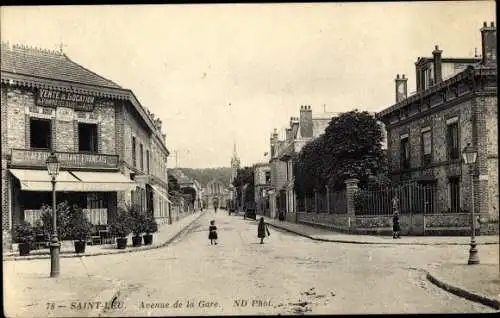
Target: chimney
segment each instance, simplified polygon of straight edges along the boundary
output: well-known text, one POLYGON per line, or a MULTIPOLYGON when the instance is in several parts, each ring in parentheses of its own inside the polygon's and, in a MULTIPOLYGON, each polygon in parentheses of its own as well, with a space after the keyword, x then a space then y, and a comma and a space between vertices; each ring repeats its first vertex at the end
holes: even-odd
POLYGON ((438 83, 442 82, 442 50, 439 50, 439 49, 438 45, 435 45, 435 50, 431 53, 433 54, 434 74, 434 84, 438 84, 438 83))
POLYGON ((401 79, 398 73, 395 81, 396 99, 396 103, 398 103, 403 100, 407 98, 407 79, 403 73, 401 79))
POLYGON ((301 106, 300 113, 299 124, 300 122, 300 136, 304 138, 313 137, 313 132, 312 113, 311 106, 301 106))
POLYGON ((493 21, 489 27, 485 21, 483 27, 479 30, 481 31, 482 47, 482 64, 486 66, 492 66, 496 65, 496 28, 493 21))

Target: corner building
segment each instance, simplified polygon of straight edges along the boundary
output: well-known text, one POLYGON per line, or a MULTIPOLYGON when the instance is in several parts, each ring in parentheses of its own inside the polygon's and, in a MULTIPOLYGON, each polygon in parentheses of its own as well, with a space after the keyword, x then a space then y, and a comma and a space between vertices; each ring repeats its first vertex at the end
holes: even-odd
POLYGON ((93 224, 107 224, 113 219, 119 206, 134 202, 140 204, 143 210, 152 212, 159 220, 167 215, 167 180, 166 161, 169 153, 165 145, 165 136, 161 132, 161 121, 157 120, 140 105, 133 93, 81 66, 69 59, 65 54, 22 46, 11 46, 1 43, 1 130, 2 216, 3 248, 10 248, 13 225, 24 220, 33 224, 39 219, 41 204, 52 204, 51 185, 45 162, 51 151, 55 152, 60 163, 60 171, 56 182, 57 202, 65 201, 83 208, 93 224))
MULTIPOLYGON (((482 41, 482 57, 466 58, 442 58, 442 52, 437 45, 432 53, 434 57, 420 58, 415 62, 417 90, 412 96, 407 96, 407 77, 398 75, 395 80, 396 88, 396 103, 377 114, 378 118, 386 124, 388 135, 388 148, 389 170, 394 181, 414 181, 426 185, 425 199, 422 212, 435 220, 435 227, 442 227, 444 216, 452 220, 451 228, 470 228, 470 213, 472 209, 471 177, 467 166, 462 160, 462 151, 469 142, 477 151, 477 158, 473 175, 474 189, 474 211, 489 221, 481 226, 481 233, 498 232, 498 126, 496 39, 496 28, 493 22, 489 25, 485 23, 481 29, 482 41)), ((425 226, 432 225, 426 221, 425 226)))

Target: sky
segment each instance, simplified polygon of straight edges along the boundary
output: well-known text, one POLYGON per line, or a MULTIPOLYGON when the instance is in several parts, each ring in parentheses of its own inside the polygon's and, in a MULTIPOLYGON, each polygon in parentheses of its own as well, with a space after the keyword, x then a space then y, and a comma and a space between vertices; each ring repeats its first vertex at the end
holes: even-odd
POLYGON ((435 45, 439 45, 444 57, 473 57, 475 47, 481 52, 480 29, 484 21, 496 21, 494 1, 438 2, 259 4, 77 6, 46 6, 0 7, 0 36, 2 41, 56 50, 62 42, 64 53, 74 61, 134 92, 140 102, 162 120, 170 155, 168 166, 203 168, 230 166, 234 142, 243 167, 265 160, 264 154, 269 148, 269 137, 274 128, 282 131, 289 123, 290 117, 299 117, 300 105, 311 105, 313 113, 350 111, 355 108, 375 113, 395 103, 394 77, 398 74, 407 74, 409 92, 415 90, 415 62, 418 56, 431 56, 435 45))

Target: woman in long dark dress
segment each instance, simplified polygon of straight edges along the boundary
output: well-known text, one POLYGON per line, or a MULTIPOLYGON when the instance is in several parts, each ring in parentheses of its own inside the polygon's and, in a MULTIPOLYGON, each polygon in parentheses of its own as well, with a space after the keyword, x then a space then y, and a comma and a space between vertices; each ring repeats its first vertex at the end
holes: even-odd
POLYGON ((264 218, 262 216, 259 221, 258 228, 258 238, 260 238, 261 239, 260 244, 263 244, 263 240, 266 236, 266 233, 268 237, 270 234, 269 230, 267 226, 264 222, 264 218))
POLYGON ((213 220, 210 221, 209 231, 209 235, 208 239, 209 238, 212 246, 213 244, 217 245, 217 241, 218 237, 217 232, 217 227, 214 225, 215 221, 213 220))
POLYGON ((400 229, 399 218, 399 214, 396 210, 393 215, 393 239, 400 238, 400 229))

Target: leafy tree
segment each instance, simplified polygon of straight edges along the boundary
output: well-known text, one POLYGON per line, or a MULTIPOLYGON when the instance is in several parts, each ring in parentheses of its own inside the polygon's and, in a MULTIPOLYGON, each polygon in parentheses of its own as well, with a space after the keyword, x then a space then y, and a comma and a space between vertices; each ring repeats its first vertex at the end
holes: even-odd
POLYGON ((236 188, 237 196, 236 200, 240 202, 241 198, 244 185, 247 185, 245 192, 245 202, 254 202, 254 169, 251 167, 246 167, 238 169, 237 174, 232 184, 236 188))
POLYGON ((168 176, 168 194, 172 196, 173 196, 180 191, 180 187, 176 178, 170 174, 168 176))
POLYGON ((215 180, 220 182, 223 184, 228 185, 231 177, 231 168, 227 167, 219 167, 217 168, 194 169, 192 168, 179 168, 178 170, 182 171, 185 175, 189 177, 198 181, 202 186, 206 186, 210 181, 215 180))
POLYGON ((383 133, 382 128, 373 115, 365 111, 353 110, 332 118, 323 135, 307 143, 298 155, 296 166, 296 188, 299 194, 311 194, 315 188, 322 191, 326 185, 335 190, 343 188, 345 180, 349 178, 359 178, 362 186, 368 184, 370 177, 377 179, 383 185, 387 171, 387 162, 385 153, 382 149, 383 133))

